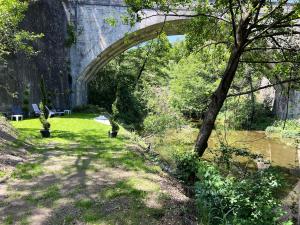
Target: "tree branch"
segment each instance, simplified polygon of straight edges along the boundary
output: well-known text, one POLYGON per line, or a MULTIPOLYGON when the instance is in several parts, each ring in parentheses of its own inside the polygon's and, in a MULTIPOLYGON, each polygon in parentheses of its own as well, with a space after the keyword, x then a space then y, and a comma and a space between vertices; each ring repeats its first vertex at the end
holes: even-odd
POLYGON ((299 49, 295 48, 291 48, 275 47, 258 47, 254 48, 247 48, 243 51, 245 52, 254 51, 259 51, 274 50, 281 50, 281 49, 289 51, 300 51, 300 47, 299 49))
POLYGON ((279 85, 286 83, 293 82, 300 83, 297 81, 300 81, 300 78, 292 78, 294 79, 290 79, 278 82, 277 83, 264 86, 251 90, 243 92, 242 92, 235 94, 230 94, 226 96, 228 97, 234 97, 243 95, 250 94, 257 91, 268 88, 279 85))
POLYGON ((285 63, 289 63, 300 64, 300 61, 291 61, 287 60, 275 61, 251 61, 245 60, 241 60, 238 62, 245 63, 260 64, 274 64, 285 63))
POLYGON ((222 44, 227 45, 231 43, 227 41, 221 41, 219 42, 214 42, 206 44, 200 47, 199 50, 201 50, 212 45, 217 45, 222 44))
POLYGON ((278 6, 277 6, 271 11, 267 14, 262 17, 255 22, 257 23, 255 23, 251 26, 252 28, 256 26, 257 24, 265 19, 270 17, 275 11, 279 9, 285 4, 289 1, 287 0, 284 1, 280 3, 282 4, 278 4, 278 6))
POLYGON ((300 31, 291 30, 289 31, 284 31, 272 33, 269 33, 265 35, 258 35, 254 37, 249 40, 251 42, 258 39, 264 38, 277 36, 290 35, 299 35, 300 33, 300 31))
MULTIPOLYGON (((288 18, 294 14, 295 12, 295 10, 292 10, 292 11, 288 13, 280 20, 279 19, 274 22, 271 24, 267 25, 267 27, 258 34, 252 38, 250 40, 249 38, 249 43, 250 43, 255 40, 259 38, 267 37, 270 35, 264 35, 263 37, 263 34, 267 32, 271 29, 275 29, 273 28, 278 25, 283 21, 284 21, 284 19, 288 18)), ((284 33, 281 35, 287 34, 287 32, 277 32, 278 34, 277 36, 281 34, 279 33, 284 33)), ((276 36, 276 33, 272 33, 271 35, 276 36)), ((256 26, 251 26, 251 28, 253 28, 256 26)), ((295 30, 294 32, 296 32, 295 30)))
POLYGON ((235 22, 233 9, 232 0, 229 0, 229 7, 231 18, 231 23, 233 31, 235 46, 237 46, 237 35, 236 22, 235 22))

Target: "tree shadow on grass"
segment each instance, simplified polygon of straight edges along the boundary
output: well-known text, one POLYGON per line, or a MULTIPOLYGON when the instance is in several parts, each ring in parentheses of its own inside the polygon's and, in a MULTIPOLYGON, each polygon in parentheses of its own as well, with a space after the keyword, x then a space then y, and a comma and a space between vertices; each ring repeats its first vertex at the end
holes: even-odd
MULTIPOLYGON (((172 217, 168 214, 182 219, 182 205, 186 202, 180 202, 171 198, 162 198, 158 190, 145 187, 140 188, 140 183, 149 182, 150 186, 157 186, 156 181, 146 177, 140 178, 136 177, 132 179, 135 173, 124 174, 124 170, 108 168, 100 171, 95 174, 91 173, 93 164, 94 157, 81 156, 77 156, 73 158, 71 165, 72 169, 66 170, 61 174, 47 174, 36 176, 29 180, 19 180, 15 183, 11 184, 10 188, 21 194, 21 197, 16 196, 15 199, 6 199, 5 204, 0 206, 0 218, 12 216, 14 223, 22 221, 37 222, 37 224, 80 224, 84 223, 107 224, 164 224, 163 220, 170 220, 165 217, 172 217), (146 204, 149 199, 154 198, 157 202, 155 206, 150 206, 146 204), (177 208, 172 212, 169 212, 167 208, 173 207, 177 208), (151 197, 151 193, 157 195, 156 197, 151 197), (35 217, 39 213, 43 215, 35 217)), ((52 159, 50 158, 43 158, 44 162, 52 159)), ((171 224, 183 224, 178 222, 171 224)))
MULTIPOLYGON (((8 193, 0 204, 0 223, 22 224, 51 224, 55 225, 66 224, 84 224, 88 223, 103 224, 182 224, 183 215, 182 206, 185 202, 172 197, 164 197, 159 189, 141 189, 140 185, 157 187, 158 178, 153 180, 153 176, 157 176, 158 168, 147 164, 144 158, 126 148, 124 143, 126 138, 121 136, 115 139, 109 139, 103 128, 98 129, 88 128, 75 131, 53 130, 51 138, 46 140, 39 137, 39 129, 29 128, 20 128, 21 133, 34 139, 36 146, 32 146, 32 152, 39 153, 37 157, 27 163, 19 166, 15 172, 14 178, 7 183, 8 193)), ((81 115, 74 115, 75 119, 81 115)), ((81 119, 87 119, 85 115, 81 119)), ((166 193, 168 188, 163 189, 166 193)))

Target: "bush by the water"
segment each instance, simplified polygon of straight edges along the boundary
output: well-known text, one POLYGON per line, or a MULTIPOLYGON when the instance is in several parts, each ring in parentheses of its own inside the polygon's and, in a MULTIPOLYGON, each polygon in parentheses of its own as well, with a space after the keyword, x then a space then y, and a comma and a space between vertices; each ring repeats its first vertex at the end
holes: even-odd
MULTIPOLYGON (((198 217, 201 223, 207 225, 232 224, 244 225, 279 224, 278 220, 284 213, 281 208, 280 199, 275 195, 282 187, 283 182, 279 173, 275 171, 271 168, 266 170, 254 170, 246 167, 242 170, 233 164, 233 156, 228 158, 228 154, 224 159, 224 154, 220 154, 218 160, 208 161, 198 158, 195 153, 187 152, 186 153, 178 155, 176 160, 178 177, 187 184, 191 185, 191 181, 195 181, 195 193, 198 217), (230 169, 226 169, 228 163, 232 164, 230 169)), ((230 149, 226 152, 239 155, 250 158, 255 158, 249 152, 249 154, 243 149, 230 149)))
POLYGON ((194 184, 199 165, 200 159, 196 153, 192 152, 185 152, 183 153, 177 153, 175 156, 176 163, 176 167, 177 177, 181 180, 188 184, 194 184))
POLYGON ((221 173, 217 166, 205 161, 199 162, 197 177, 199 179, 195 187, 198 211, 200 220, 205 224, 228 224, 251 225, 268 225, 279 224, 278 219, 284 214, 281 208, 280 200, 276 196, 276 192, 281 188, 282 184, 280 179, 272 169, 258 171, 247 174, 247 176, 240 178, 221 173))
POLYGON ((276 133, 280 135, 285 138, 295 138, 300 137, 300 122, 296 120, 288 120, 285 122, 283 120, 278 120, 280 121, 275 121, 272 126, 267 127, 266 130, 267 133, 276 133), (284 122, 285 123, 285 127, 284 124, 284 122))
POLYGON ((184 122, 180 116, 175 113, 164 113, 160 114, 156 114, 148 115, 145 119, 143 125, 145 135, 146 134, 160 134, 164 133, 167 129, 174 128, 180 128, 184 123, 184 122))
POLYGON ((225 125, 229 128, 236 130, 264 130, 268 126, 274 121, 272 113, 270 109, 261 103, 255 102, 254 104, 248 99, 240 99, 238 100, 234 99, 228 102, 222 109, 222 113, 217 117, 224 122, 220 123, 225 125))

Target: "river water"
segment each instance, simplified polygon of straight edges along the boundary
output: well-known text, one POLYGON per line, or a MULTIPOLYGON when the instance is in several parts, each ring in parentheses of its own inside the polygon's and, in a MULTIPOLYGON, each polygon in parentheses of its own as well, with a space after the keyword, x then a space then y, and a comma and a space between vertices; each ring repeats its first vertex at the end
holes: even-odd
POLYGON ((273 166, 278 166, 290 169, 299 169, 299 165, 297 151, 296 147, 291 146, 286 144, 279 138, 272 137, 268 137, 264 132, 258 131, 229 131, 225 132, 222 132, 217 135, 215 132, 209 142, 209 147, 213 147, 217 146, 220 140, 231 146, 245 148, 249 149, 251 152, 263 155, 265 160, 270 161, 273 166))

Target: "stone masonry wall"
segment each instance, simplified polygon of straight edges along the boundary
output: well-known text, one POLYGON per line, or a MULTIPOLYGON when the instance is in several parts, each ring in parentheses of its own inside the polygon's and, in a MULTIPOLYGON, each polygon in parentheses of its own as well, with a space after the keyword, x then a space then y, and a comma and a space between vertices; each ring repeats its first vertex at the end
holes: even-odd
MULTIPOLYGON (((52 104, 56 107, 61 108, 68 107, 69 103, 70 88, 69 67, 69 51, 65 46, 65 40, 67 36, 67 20, 65 11, 61 0, 38 0, 31 3, 28 10, 25 18, 21 26, 23 29, 37 33, 42 33, 46 36, 32 45, 39 51, 38 55, 29 57, 21 53, 11 56, 8 61, 8 68, 0 72, 0 84, 5 86, 9 89, 10 95, 4 88, 0 88, 0 111, 10 111, 13 105, 21 104, 25 86, 30 86, 30 95, 29 97, 30 103, 39 103, 41 99, 40 94, 40 84, 41 76, 43 76, 48 90, 51 94, 52 104), (14 97, 11 96, 13 92, 14 97)), ((29 110, 32 110, 31 105, 29 110)))

